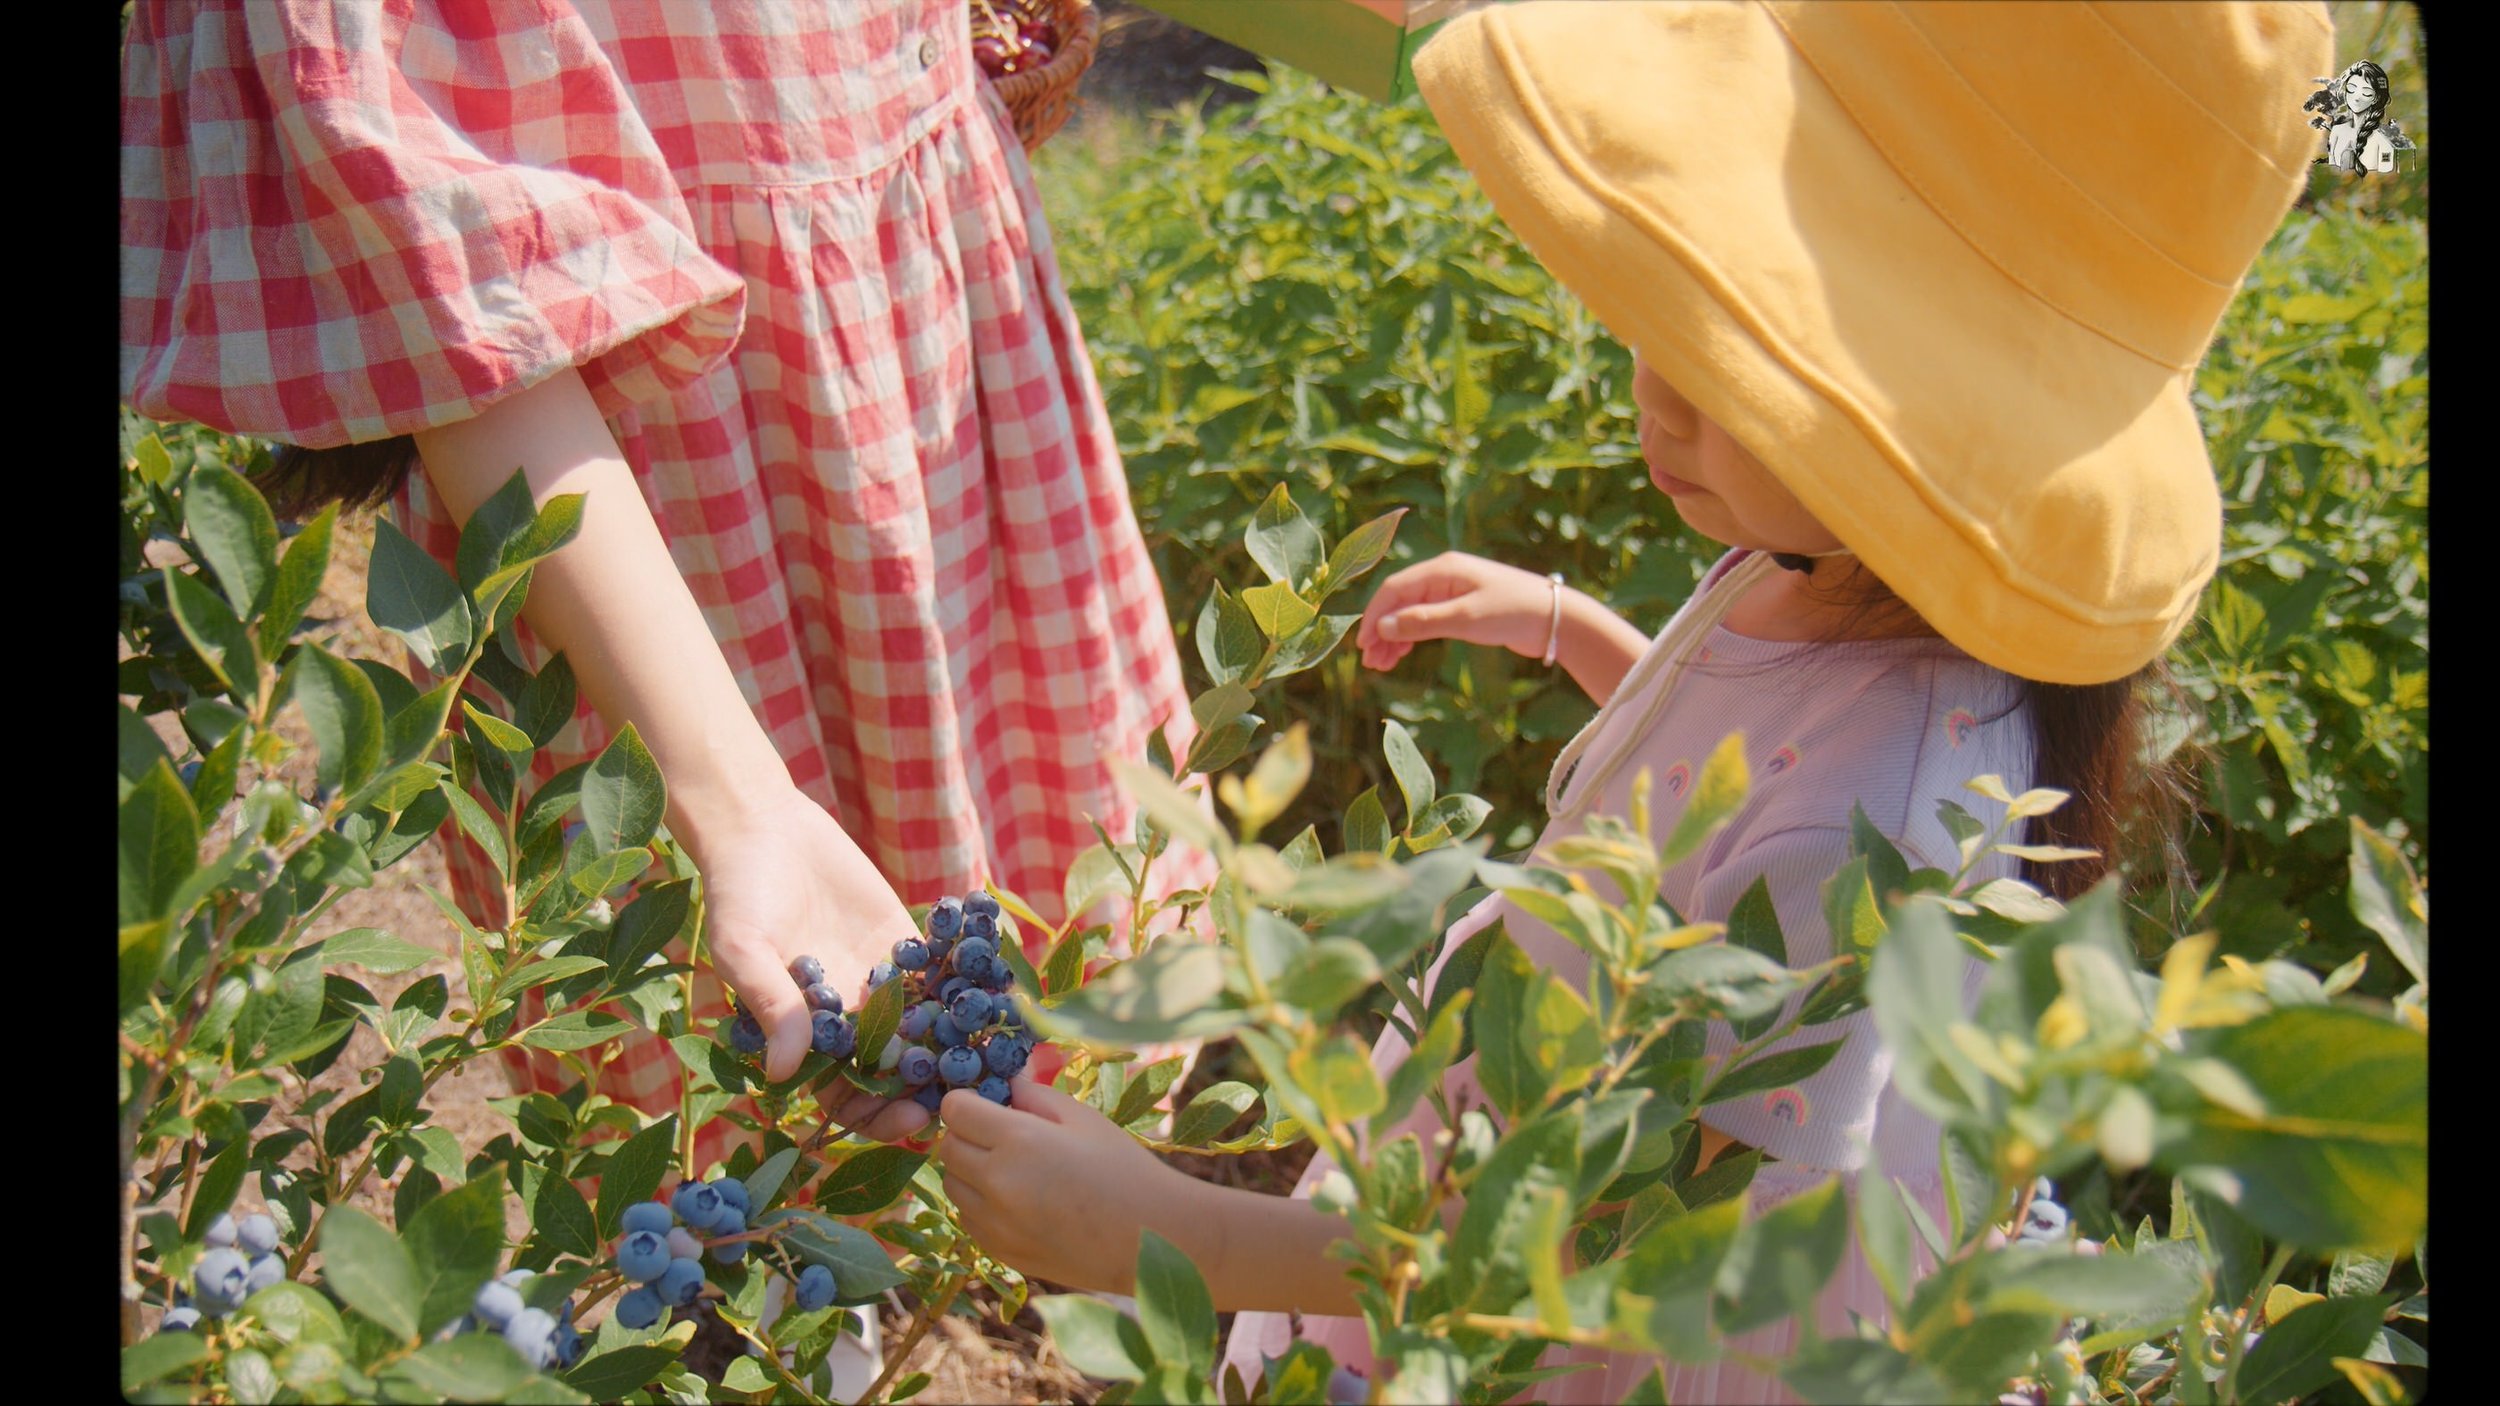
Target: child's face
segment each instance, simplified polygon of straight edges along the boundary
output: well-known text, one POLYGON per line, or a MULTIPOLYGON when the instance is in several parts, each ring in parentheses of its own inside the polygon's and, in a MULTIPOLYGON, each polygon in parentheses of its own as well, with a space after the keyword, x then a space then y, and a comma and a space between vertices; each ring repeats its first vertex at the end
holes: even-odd
POLYGON ((1636 356, 1633 395, 1640 411, 1639 440, 1653 483, 1674 501, 1677 512, 1697 531, 1731 546, 1777 553, 1816 554, 1840 550, 1842 546, 1756 457, 1751 455, 1636 356))
POLYGON ((2346 79, 2343 86, 2348 106, 2357 111, 2367 110, 2375 99, 2375 89, 2366 75, 2354 74, 2346 79))

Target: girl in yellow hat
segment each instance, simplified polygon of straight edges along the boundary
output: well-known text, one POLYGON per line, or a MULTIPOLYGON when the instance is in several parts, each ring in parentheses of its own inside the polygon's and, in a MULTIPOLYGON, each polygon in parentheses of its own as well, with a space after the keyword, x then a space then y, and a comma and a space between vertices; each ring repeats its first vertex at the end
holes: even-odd
MULTIPOLYGON (((2141 682, 2189 620, 2218 555, 2221 508, 2188 386, 2228 300, 2306 178, 2309 139, 2299 100, 2332 51, 2322 6, 1657 3, 1505 5, 1453 19, 1415 60, 1417 82, 1457 151, 1525 244, 1635 351, 1641 442, 1652 480, 1689 525, 1732 549, 1654 641, 1557 580, 1454 554, 1388 579, 1367 609, 1357 643, 1372 668, 1391 668, 1418 640, 1463 638, 1562 665, 1604 706, 1555 767, 1545 839, 1574 835, 1589 814, 1625 815, 1632 778, 1650 772, 1656 825, 1673 826, 1700 761, 1741 730, 1755 783, 1744 807, 1702 852, 1665 875, 1661 896, 1688 919, 1722 919, 1757 881, 1765 883, 1796 966, 1830 956, 1818 888, 1846 860, 1853 805, 1918 864, 1958 868, 1937 804, 1952 799, 1992 826, 2005 815, 1965 787, 1984 774, 2074 795, 2023 838, 2111 854, 2143 775, 2134 724, 2141 682)), ((1357 1369, 1377 1372, 1349 1285, 1327 1251, 1346 1226, 1303 1201, 1329 1168, 1315 1163, 1291 1200, 1212 1186, 1165 1167, 1099 1114, 1052 1089, 1018 1086, 1012 1110, 949 1096, 948 1183, 983 1246, 1032 1275, 1125 1291, 1145 1227, 1193 1255, 1221 1309, 1238 1311, 1227 1361, 1252 1377, 1299 1334, 1357 1369)), ((1863 1014, 1793 1037, 1799 1046, 1845 1038, 1827 1064, 1788 1087, 1704 1109, 1706 1157, 1742 1143, 1770 1158, 1746 1191, 1754 1214, 1873 1156, 1942 1222, 1937 1127, 1890 1088, 1890 1059, 1863 1014)), ((1445 934, 1445 953, 1497 919, 1530 958, 1577 982, 1586 955, 1498 895, 1445 934)), ((1787 1400, 1777 1379, 1726 1361, 1668 1365, 1668 1400, 1723 1402, 1787 1400)), ((1597 1369, 1545 1382, 1539 1400, 1620 1401, 1654 1362, 1559 1348, 1545 1360, 1597 1369)), ((1825 1338, 1888 1316, 1882 1285, 1853 1249, 1815 1307, 1825 1338)), ((2107 872, 2102 859, 2042 867, 2028 877, 2065 897, 2107 872)), ((1781 1360, 1801 1336, 1794 1320, 1737 1339, 1750 1361, 1781 1360)), ((1408 1053, 1393 1032, 1374 1053, 1385 1072, 1408 1053)), ((1428 1105, 1409 1125, 1429 1140, 1440 1129, 1428 1105)))

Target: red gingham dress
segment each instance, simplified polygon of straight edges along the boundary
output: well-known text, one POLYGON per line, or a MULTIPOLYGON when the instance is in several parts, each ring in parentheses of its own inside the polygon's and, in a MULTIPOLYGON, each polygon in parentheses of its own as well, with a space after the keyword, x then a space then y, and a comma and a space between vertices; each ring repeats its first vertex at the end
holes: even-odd
MULTIPOLYGON (((1026 162, 1002 107, 970 61, 965 0, 716 0, 712 3, 579 0, 166 0, 134 9, 123 63, 122 386, 141 413, 321 448, 451 424, 565 367, 577 367, 611 423, 676 562, 797 785, 829 809, 909 903, 1000 881, 1055 921, 1064 870, 1094 839, 1087 812, 1123 837, 1133 814, 1102 758, 1142 756, 1150 729, 1168 718, 1176 752, 1191 728, 1173 636, 1026 162)), ((599 1092, 655 1113, 676 1106, 681 1071, 662 1041, 637 1039, 597 1076, 599 1092)), ((457 545, 451 518, 415 474, 395 510, 412 537, 447 564, 457 545)), ((453 843, 454 896, 481 925, 502 927, 500 888, 473 845, 453 843)), ((533 766, 538 780, 597 753, 608 733, 585 709, 533 766)), ((560 1090, 580 1076, 542 1055, 514 1059, 518 1085, 560 1090)), ((1158 866, 1158 889, 1194 886, 1211 875, 1175 855, 1158 866)), ((726 1151, 735 1128, 716 1119, 697 1148, 697 1170, 726 1151)), ((701 1016, 726 1009, 708 970, 696 991, 701 1016)))

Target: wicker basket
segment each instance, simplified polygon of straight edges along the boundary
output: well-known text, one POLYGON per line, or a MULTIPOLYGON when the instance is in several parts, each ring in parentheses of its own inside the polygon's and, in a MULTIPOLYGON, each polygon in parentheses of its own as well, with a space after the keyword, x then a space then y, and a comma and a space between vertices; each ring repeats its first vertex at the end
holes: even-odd
MULTIPOLYGON (((1094 59, 1100 19, 1091 0, 1050 0, 1050 17, 1062 40, 1052 59, 1041 68, 996 78, 983 77, 991 82, 1008 109, 1023 146, 1029 154, 1065 123, 1075 106, 1079 80, 1094 59)), ((970 0, 973 33, 979 34, 985 26, 1001 23, 989 0, 970 0)))

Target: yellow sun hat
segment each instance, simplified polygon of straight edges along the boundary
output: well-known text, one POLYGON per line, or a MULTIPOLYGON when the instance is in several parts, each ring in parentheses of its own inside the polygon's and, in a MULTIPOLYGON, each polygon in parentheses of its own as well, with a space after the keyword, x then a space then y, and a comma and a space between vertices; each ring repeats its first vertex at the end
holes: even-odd
POLYGON ((2333 60, 2333 29, 2320 3, 1943 3, 1528 0, 1454 18, 1414 58, 1415 80, 1459 156, 1527 247, 1620 338, 1774 472, 1806 508, 1946 638, 1978 659, 2028 679, 2077 685, 2123 678, 2156 658, 2186 625, 2218 560, 2221 501, 2189 395, 2192 375, 2241 280, 2305 183, 2316 140, 2301 105, 2333 60))

